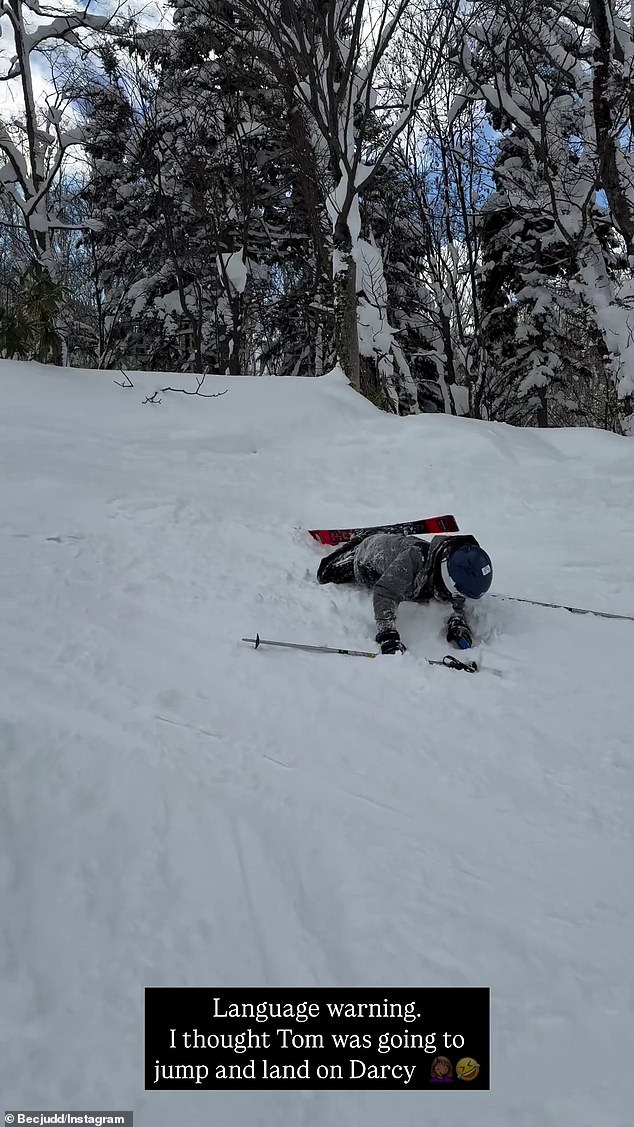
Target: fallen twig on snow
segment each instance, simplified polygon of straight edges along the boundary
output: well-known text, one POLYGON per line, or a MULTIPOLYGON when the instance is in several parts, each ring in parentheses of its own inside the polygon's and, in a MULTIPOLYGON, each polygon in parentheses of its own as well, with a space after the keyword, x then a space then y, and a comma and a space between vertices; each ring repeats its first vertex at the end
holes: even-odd
POLYGON ((161 399, 156 399, 156 395, 169 392, 181 393, 187 395, 196 395, 201 397, 210 398, 220 397, 227 393, 228 389, 218 393, 205 393, 200 390, 208 373, 206 372, 199 378, 197 378, 197 387, 195 391, 188 390, 183 388, 177 389, 168 386, 168 387, 157 389, 152 396, 146 398, 142 403, 162 403, 161 399))

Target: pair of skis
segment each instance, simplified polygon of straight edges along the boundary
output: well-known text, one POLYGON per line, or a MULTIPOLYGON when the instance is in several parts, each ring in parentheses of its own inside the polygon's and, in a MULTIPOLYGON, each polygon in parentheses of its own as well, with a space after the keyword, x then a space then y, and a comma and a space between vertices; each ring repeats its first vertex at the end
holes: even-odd
POLYGON ((347 529, 325 530, 309 530, 312 537, 323 545, 333 546, 343 543, 360 536, 364 537, 378 533, 400 534, 405 535, 444 534, 460 531, 454 515, 446 515, 437 517, 421 519, 412 521, 347 529))

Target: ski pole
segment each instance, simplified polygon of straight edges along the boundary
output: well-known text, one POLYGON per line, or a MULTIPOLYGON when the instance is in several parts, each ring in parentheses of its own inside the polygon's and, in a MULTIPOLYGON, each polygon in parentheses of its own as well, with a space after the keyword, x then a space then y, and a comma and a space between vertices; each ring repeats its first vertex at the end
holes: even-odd
MULTIPOLYGON (((289 648, 294 648, 307 651, 320 652, 372 658, 380 656, 374 652, 352 650, 328 647, 284 642, 262 639, 257 633, 255 638, 242 638, 243 642, 253 643, 256 650, 261 644, 289 648)), ((471 673, 479 671, 475 661, 463 662, 448 654, 443 660, 424 659, 430 664, 443 666, 447 668, 460 669, 471 673)))
POLYGON ((564 609, 575 614, 589 614, 610 619, 634 621, 634 616, 625 615, 569 606, 548 602, 544 602, 517 597, 494 593, 491 597, 520 602, 555 609, 564 609))
POLYGON ((243 638, 242 641, 254 643, 255 650, 261 645, 266 645, 297 649, 310 651, 374 658, 379 655, 373 652, 360 651, 322 646, 310 645, 276 641, 261 639, 258 633, 255 638, 243 638))

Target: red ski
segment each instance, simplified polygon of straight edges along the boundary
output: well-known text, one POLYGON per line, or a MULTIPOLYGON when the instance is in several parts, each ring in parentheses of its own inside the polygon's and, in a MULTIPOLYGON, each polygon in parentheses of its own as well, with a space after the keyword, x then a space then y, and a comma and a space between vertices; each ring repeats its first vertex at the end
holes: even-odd
POLYGON ((406 522, 360 528, 329 530, 309 530, 312 537, 325 545, 337 545, 358 536, 365 536, 378 533, 421 534, 440 534, 460 531, 454 515, 446 515, 437 517, 406 522))

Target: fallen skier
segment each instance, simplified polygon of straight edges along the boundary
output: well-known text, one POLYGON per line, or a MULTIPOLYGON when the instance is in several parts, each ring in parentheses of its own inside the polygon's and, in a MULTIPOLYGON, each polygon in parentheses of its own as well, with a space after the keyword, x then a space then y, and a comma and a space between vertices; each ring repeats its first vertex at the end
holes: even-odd
POLYGON ((465 599, 481 599, 489 589, 492 581, 492 562, 472 535, 435 536, 429 541, 410 535, 377 533, 348 541, 321 561, 317 574, 319 583, 357 583, 373 589, 373 604, 377 630, 376 639, 384 655, 405 651, 397 627, 397 610, 401 601, 429 602, 432 598, 450 603, 452 612, 446 623, 446 640, 464 650, 473 646, 472 634, 465 615, 465 599))

